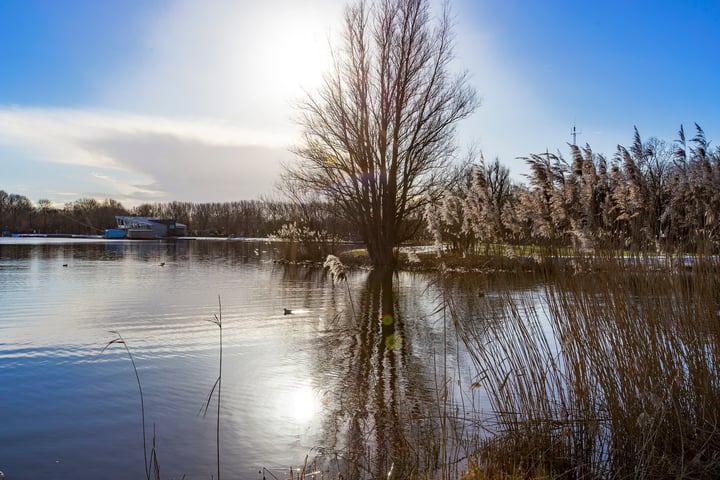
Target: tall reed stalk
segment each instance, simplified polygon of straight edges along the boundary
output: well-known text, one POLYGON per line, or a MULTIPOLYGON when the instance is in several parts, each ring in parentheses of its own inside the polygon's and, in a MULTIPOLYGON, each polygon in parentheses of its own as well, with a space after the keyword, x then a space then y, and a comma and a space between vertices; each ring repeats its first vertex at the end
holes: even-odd
POLYGON ((333 285, 337 282, 343 281, 346 287, 352 310, 354 319, 358 319, 357 318, 351 292, 350 287, 347 281, 346 268, 342 261, 336 256, 331 254, 326 257, 323 267, 329 269, 333 283, 333 285))
POLYGON ((220 480, 220 421, 221 399, 222 367, 223 354, 222 321, 222 307, 220 295, 218 296, 218 302, 219 312, 213 316, 213 319, 207 320, 219 327, 219 373, 215 383, 212 388, 204 405, 204 416, 207 412, 214 392, 217 388, 217 407, 216 430, 216 453, 217 475, 217 479, 220 480))
POLYGON ((149 462, 148 459, 146 427, 145 415, 144 398, 142 386, 137 368, 132 354, 126 341, 118 331, 109 331, 117 337, 107 343, 100 353, 101 354, 113 344, 122 344, 131 362, 137 383, 140 398, 141 412, 141 421, 143 441, 143 446, 144 466, 147 480, 151 479, 151 470, 155 471, 155 478, 158 479, 160 478, 155 441, 155 435, 153 432, 153 446, 151 452, 151 458, 149 462))
MULTIPOLYGON (((156 438, 153 426, 152 448, 150 452, 150 460, 148 456, 146 426, 144 396, 140 379, 133 355, 126 341, 118 331, 111 331, 116 337, 108 342, 99 354, 101 354, 113 344, 122 344, 131 362, 137 383, 140 397, 140 404, 143 445, 144 467, 147 480, 151 480, 151 474, 156 480, 160 480, 160 472, 155 441, 156 438)), ((207 320, 219 327, 219 374, 208 396, 201 409, 206 415, 214 393, 217 389, 216 446, 217 479, 220 480, 220 421, 223 345, 222 328, 223 324, 222 317, 222 305, 220 296, 218 296, 218 314, 214 314, 213 319, 207 320)))

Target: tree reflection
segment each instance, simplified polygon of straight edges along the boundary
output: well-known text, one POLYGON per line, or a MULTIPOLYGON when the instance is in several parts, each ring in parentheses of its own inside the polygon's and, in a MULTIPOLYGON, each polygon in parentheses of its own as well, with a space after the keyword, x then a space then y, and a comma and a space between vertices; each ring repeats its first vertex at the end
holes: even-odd
POLYGON ((326 431, 334 435, 334 453, 338 459, 338 470, 347 478, 408 478, 435 468, 437 463, 437 444, 434 438, 437 415, 433 415, 434 389, 432 363, 413 354, 413 347, 406 337, 406 326, 400 307, 399 295, 394 287, 395 274, 390 270, 375 269, 369 273, 360 295, 356 319, 346 310, 346 319, 351 327, 328 356, 327 361, 332 363, 337 370, 339 385, 335 386, 334 413, 327 419, 326 431))

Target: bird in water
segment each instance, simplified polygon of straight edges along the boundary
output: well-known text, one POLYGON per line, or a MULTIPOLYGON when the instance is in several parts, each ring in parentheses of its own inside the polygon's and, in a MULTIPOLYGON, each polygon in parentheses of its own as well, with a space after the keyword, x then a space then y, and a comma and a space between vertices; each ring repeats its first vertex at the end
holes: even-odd
POLYGON ((292 314, 292 310, 287 308, 282 309, 284 310, 284 315, 287 315, 292 314))
POLYGON ((165 266, 165 262, 162 262, 158 265, 162 267, 165 266))
MULTIPOLYGON (((64 267, 68 267, 68 264, 67 263, 65 264, 61 265, 64 267)), ((1 476, 0 478, 2 478, 1 476)))

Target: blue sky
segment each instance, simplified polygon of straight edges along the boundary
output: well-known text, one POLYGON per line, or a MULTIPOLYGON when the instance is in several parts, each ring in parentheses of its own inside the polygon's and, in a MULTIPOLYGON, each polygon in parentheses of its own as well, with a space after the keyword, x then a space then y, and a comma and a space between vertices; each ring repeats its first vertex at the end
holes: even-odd
MULTIPOLYGON (((277 195, 273 187, 283 162, 293 161, 288 148, 300 140, 293 105, 304 89, 314 91, 328 62, 328 43, 340 32, 343 2, 336 0, 152 0, 62 0, 6 0, 0 3, 0 189, 28 196, 34 202, 47 197, 59 205, 83 197, 114 198, 129 206, 148 201, 226 201, 277 195)), ((697 121, 712 141, 720 132, 720 2, 610 1, 597 2, 485 0, 450 0, 456 23, 456 68, 468 70, 482 102, 474 116, 459 125, 458 138, 462 149, 474 144, 488 159, 499 157, 519 180, 526 169, 519 157, 548 150, 566 153, 573 123, 579 130, 578 143, 589 143, 594 150, 612 156, 617 144, 629 145, 636 125, 644 139, 653 135, 672 142, 681 123, 688 129, 697 121)))

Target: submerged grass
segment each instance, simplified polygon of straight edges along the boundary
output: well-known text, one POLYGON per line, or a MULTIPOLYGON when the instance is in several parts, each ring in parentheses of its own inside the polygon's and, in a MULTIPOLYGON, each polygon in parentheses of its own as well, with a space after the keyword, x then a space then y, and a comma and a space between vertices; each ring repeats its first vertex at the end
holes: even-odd
POLYGON ((464 478, 471 480, 490 478, 720 478, 720 269, 714 260, 698 261, 691 271, 606 259, 604 266, 589 273, 547 276, 540 287, 520 292, 509 289, 475 299, 472 304, 456 302, 452 304, 459 331, 480 373, 475 386, 485 394, 492 407, 492 415, 481 420, 491 433, 475 446, 471 467, 464 478))

